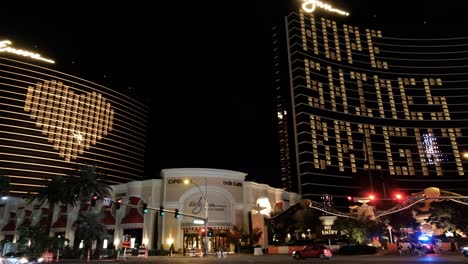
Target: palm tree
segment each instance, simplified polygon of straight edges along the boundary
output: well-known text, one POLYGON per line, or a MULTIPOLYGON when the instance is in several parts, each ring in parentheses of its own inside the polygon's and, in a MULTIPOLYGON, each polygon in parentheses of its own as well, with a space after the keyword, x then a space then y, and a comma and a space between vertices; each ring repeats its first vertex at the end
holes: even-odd
MULTIPOLYGON (((105 175, 97 170, 96 166, 82 165, 76 170, 75 175, 70 176, 70 180, 72 188, 71 194, 72 192, 76 198, 77 197, 81 205, 82 205, 88 202, 93 194, 95 194, 99 197, 109 197, 110 195, 111 187, 108 185, 101 182, 101 178, 105 175)), ((73 246, 75 251, 78 250, 78 246, 79 246, 77 242, 81 240, 77 234, 75 237, 75 242, 73 246)), ((98 241, 99 247, 103 246, 98 241)), ((78 218, 82 217, 79 214, 78 218)), ((78 230, 75 232, 78 233, 78 230)))
POLYGON ((37 194, 26 199, 29 204, 37 200, 42 206, 45 202, 49 205, 50 212, 47 226, 47 230, 50 230, 52 223, 53 212, 57 204, 76 206, 79 199, 80 203, 88 202, 92 194, 96 194, 101 197, 109 197, 111 189, 109 185, 105 184, 100 181, 104 175, 96 170, 98 169, 94 166, 82 165, 84 166, 79 167, 75 175, 69 175, 67 178, 61 177, 54 178, 44 183, 45 187, 41 187, 36 190, 37 194))
POLYGON ((36 189, 37 195, 33 196, 27 198, 27 203, 30 204, 36 201, 42 206, 46 202, 49 206, 49 211, 50 211, 46 228, 50 231, 51 225, 52 225, 53 213, 56 206, 60 204, 76 206, 76 198, 70 190, 71 190, 72 185, 68 182, 62 177, 57 177, 47 181, 43 184, 47 187, 40 187, 36 189))
POLYGON ((17 241, 19 249, 23 250, 25 246, 33 250, 33 253, 38 253, 42 252, 47 245, 47 235, 45 232, 45 230, 38 225, 34 225, 32 226, 26 226, 18 228, 19 234, 19 238, 17 241))
POLYGON ((111 186, 101 182, 101 180, 105 175, 101 172, 99 172, 96 166, 83 165, 76 171, 76 175, 71 177, 72 187, 72 193, 76 195, 81 202, 89 201, 91 195, 95 194, 99 197, 110 197, 111 186))
POLYGON ((10 179, 7 175, 7 171, 3 170, 0 170, 0 196, 5 196, 9 194, 10 188, 10 179))
POLYGON ((76 229, 76 236, 79 241, 84 241, 84 249, 85 255, 91 249, 93 241, 97 241, 96 246, 97 244, 95 255, 98 257, 100 254, 102 247, 102 243, 100 243, 103 239, 107 237, 107 231, 104 224, 101 222, 102 214, 98 212, 89 211, 80 215, 77 222, 76 229))

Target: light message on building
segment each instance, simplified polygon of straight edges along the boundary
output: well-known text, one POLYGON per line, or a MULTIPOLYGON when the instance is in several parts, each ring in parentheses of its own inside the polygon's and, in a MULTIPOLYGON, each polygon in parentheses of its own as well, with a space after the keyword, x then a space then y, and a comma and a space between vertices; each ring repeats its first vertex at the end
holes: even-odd
POLYGON ((0 53, 9 53, 18 55, 31 58, 33 59, 42 61, 50 63, 55 63, 55 61, 42 57, 40 54, 24 50, 18 49, 11 47, 12 43, 11 41, 7 40, 3 40, 1 41, 0 42, 0 53))
POLYGON ((345 11, 338 9, 335 8, 330 5, 320 1, 316 0, 304 0, 304 3, 302 4, 302 8, 305 12, 310 13, 314 12, 317 7, 328 11, 330 12, 337 13, 341 15, 349 16, 349 13, 345 11))
POLYGON ((380 47, 385 40, 379 30, 362 29, 345 24, 340 26, 334 21, 322 17, 316 19, 314 15, 301 12, 299 16, 302 42, 301 52, 292 60, 297 64, 302 61, 304 84, 306 90, 299 90, 302 94, 296 96, 299 103, 309 106, 310 112, 304 116, 310 126, 310 146, 304 153, 312 153, 311 160, 314 169, 326 170, 335 165, 341 172, 350 169, 354 174, 359 169, 359 161, 366 161, 362 167, 379 170, 388 170, 390 175, 411 176, 419 174, 427 177, 432 173, 438 176, 443 176, 443 166, 450 159, 440 153, 450 153, 453 171, 461 176, 465 175, 458 141, 463 135, 460 127, 426 128, 420 125, 412 127, 412 122, 426 120, 444 122, 455 120, 449 110, 450 93, 447 97, 442 88, 445 86, 439 74, 426 73, 414 76, 391 69, 389 58, 381 55, 382 51, 380 47), (362 122, 347 119, 338 120, 317 114, 317 109, 359 117, 368 121, 362 122), (405 123, 407 127, 397 127, 396 122, 405 123), (402 137, 406 140, 403 144, 402 137), (380 120, 392 120, 384 122, 380 120))

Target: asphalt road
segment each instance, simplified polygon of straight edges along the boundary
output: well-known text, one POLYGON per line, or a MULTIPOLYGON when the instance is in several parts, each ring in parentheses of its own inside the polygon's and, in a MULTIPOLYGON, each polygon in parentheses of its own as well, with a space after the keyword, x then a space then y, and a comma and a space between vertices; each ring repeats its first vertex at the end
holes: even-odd
MULTIPOLYGON (((328 260, 311 259, 295 260, 289 255, 267 255, 257 256, 245 254, 237 254, 229 255, 225 258, 219 259, 213 256, 209 256, 204 258, 175 255, 171 257, 167 256, 150 256, 147 261, 137 257, 132 257, 126 260, 91 260, 89 264, 122 263, 134 264, 173 263, 227 263, 240 263, 244 264, 253 263, 293 263, 297 264, 318 263, 342 263, 365 264, 373 264, 377 263, 381 264, 402 263, 439 263, 443 264, 448 263, 452 264, 463 263, 467 263, 468 259, 458 252, 447 254, 430 254, 424 257, 414 256, 382 255, 384 256, 375 255, 365 256, 335 256, 328 260)), ((87 263, 86 260, 62 260, 59 262, 68 264, 81 263, 87 263)))

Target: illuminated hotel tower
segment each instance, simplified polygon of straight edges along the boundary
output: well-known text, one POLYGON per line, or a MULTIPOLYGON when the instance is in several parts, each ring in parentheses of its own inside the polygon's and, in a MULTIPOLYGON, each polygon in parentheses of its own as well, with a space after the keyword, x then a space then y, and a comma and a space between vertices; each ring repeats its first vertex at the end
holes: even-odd
POLYGON ((96 165, 98 169, 105 174, 105 183, 110 184, 123 183, 134 180, 141 180, 144 175, 144 159, 148 112, 147 106, 119 92, 91 82, 44 67, 45 63, 36 59, 27 52, 18 53, 8 45, 8 49, 0 45, 0 83, 0 169, 6 171, 11 181, 11 196, 27 196, 35 187, 44 185, 46 179, 73 174, 78 166, 83 164, 96 165))
POLYGON ((392 191, 416 192, 431 186, 467 195, 468 189, 467 160, 463 160, 463 153, 468 151, 467 128, 468 110, 468 38, 430 38, 422 39, 388 36, 380 30, 364 28, 346 23, 346 19, 325 11, 309 13, 299 8, 284 17, 273 29, 274 57, 274 88, 276 93, 277 121, 280 148, 281 176, 284 189, 298 192, 304 196, 319 196, 326 193, 339 197, 350 195, 362 195, 374 191, 377 195, 390 197, 392 191))

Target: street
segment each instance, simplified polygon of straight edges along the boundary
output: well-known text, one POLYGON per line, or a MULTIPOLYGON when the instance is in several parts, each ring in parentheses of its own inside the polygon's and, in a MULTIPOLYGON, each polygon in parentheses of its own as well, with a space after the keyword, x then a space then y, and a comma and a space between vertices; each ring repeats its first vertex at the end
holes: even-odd
MULTIPOLYGON (((382 255, 384 256, 375 255, 355 256, 341 256, 337 255, 328 260, 312 259, 295 260, 289 255, 267 255, 255 256, 251 254, 235 254, 229 255, 225 258, 219 259, 213 256, 209 256, 205 258, 184 256, 180 255, 166 256, 150 256, 147 261, 137 257, 132 257, 126 260, 91 260, 89 264, 106 263, 133 263, 137 264, 152 263, 224 263, 293 263, 301 264, 312 263, 345 263, 368 264, 380 263, 384 264, 399 263, 458 263, 466 263, 468 259, 458 252, 451 252, 443 254, 430 254, 424 257, 414 256, 382 255)), ((80 263, 87 263, 83 260, 79 261, 71 260, 63 260, 60 262, 69 264, 80 263)))

